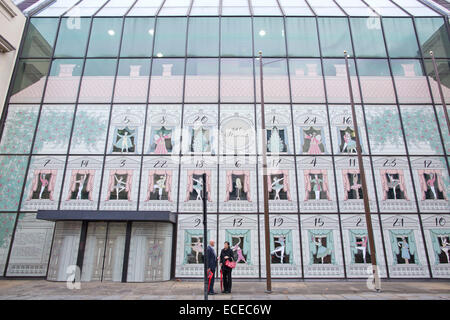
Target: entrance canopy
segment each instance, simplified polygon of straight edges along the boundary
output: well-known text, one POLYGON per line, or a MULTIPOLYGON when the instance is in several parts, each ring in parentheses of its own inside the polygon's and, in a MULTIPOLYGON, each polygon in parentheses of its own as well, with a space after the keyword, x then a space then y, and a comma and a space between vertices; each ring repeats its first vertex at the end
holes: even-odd
POLYGON ((55 210, 38 210, 37 219, 53 221, 62 221, 66 220, 75 221, 81 220, 88 221, 143 221, 176 223, 176 218, 174 213, 169 211, 101 211, 55 210))

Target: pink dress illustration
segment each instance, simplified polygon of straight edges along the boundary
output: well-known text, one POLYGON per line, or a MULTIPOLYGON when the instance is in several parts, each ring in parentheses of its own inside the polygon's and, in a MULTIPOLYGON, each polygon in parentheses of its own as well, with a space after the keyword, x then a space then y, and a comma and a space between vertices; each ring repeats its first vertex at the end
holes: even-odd
POLYGON ((46 178, 46 174, 42 174, 40 177, 41 185, 42 183, 40 192, 39 197, 39 199, 42 199, 42 195, 46 187, 48 186, 49 182, 46 178))
POLYGON ((159 135, 155 135, 155 141, 156 145, 155 154, 167 154, 168 152, 165 143, 165 139, 171 138, 170 137, 170 135, 162 135, 162 133, 159 135))
POLYGON ((431 173, 430 176, 430 177, 426 182, 427 186, 431 189, 432 193, 433 193, 434 199, 437 199, 436 192, 434 185, 436 178, 435 174, 431 173))
POLYGON ((358 184, 358 176, 357 174, 353 174, 353 183, 351 187, 352 190, 354 190, 357 196, 357 199, 360 199, 359 193, 359 189, 363 186, 360 184, 358 184))
POLYGON ((239 261, 244 261, 244 263, 247 263, 244 256, 243 257, 242 250, 239 245, 240 243, 240 238, 239 241, 236 245, 232 247, 232 250, 237 252, 238 257, 236 261, 236 263, 239 263, 239 261))
POLYGON ((319 146, 321 143, 321 135, 316 135, 316 133, 312 133, 311 135, 305 135, 305 139, 306 139, 310 140, 310 144, 308 152, 308 154, 320 154, 322 153, 319 146))

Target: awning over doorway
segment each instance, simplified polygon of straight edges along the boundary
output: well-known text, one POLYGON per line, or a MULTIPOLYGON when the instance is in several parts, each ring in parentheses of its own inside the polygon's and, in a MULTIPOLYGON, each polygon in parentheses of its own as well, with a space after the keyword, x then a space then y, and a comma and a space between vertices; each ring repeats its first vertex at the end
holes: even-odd
POLYGON ((55 210, 38 210, 37 215, 37 219, 53 221, 80 221, 78 220, 87 221, 141 221, 164 222, 176 223, 176 218, 174 213, 170 211, 101 211, 55 210))

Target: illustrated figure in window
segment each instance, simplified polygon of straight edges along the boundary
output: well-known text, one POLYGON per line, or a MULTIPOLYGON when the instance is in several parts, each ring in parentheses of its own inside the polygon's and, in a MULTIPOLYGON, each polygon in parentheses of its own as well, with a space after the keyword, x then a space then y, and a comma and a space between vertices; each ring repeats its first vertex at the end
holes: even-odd
POLYGON ((275 195, 273 199, 274 200, 281 200, 280 195, 280 191, 284 188, 284 184, 279 182, 284 181, 284 177, 283 176, 279 178, 275 177, 273 179, 272 185, 272 189, 275 190, 275 195))
POLYGON ((39 195, 39 199, 42 199, 42 194, 43 196, 44 190, 48 187, 49 183, 49 180, 46 179, 46 174, 41 174, 40 179, 41 185, 41 189, 39 195))
POLYGON ((285 237, 281 236, 277 238, 275 236, 274 238, 274 242, 275 244, 278 243, 278 247, 277 245, 274 250, 271 252, 271 256, 272 255, 279 259, 281 264, 285 263, 284 262, 285 252, 285 237))
POLYGON ((39 175, 38 185, 32 195, 32 199, 40 199, 38 200, 45 199, 50 199, 50 191, 48 190, 49 184, 51 178, 51 174, 41 173, 39 175))
POLYGON ((167 130, 164 126, 162 127, 157 132, 156 130, 156 135, 154 137, 155 145, 156 145, 154 153, 157 154, 167 154, 172 151, 171 132, 171 130, 167 130))
POLYGON ((134 152, 135 150, 134 140, 135 138, 135 130, 132 130, 127 127, 127 128, 117 130, 116 138, 116 142, 113 145, 113 151, 117 152, 118 150, 122 153, 127 152, 134 152))
POLYGON ((236 192, 237 192, 236 200, 241 200, 240 195, 243 187, 241 181, 241 179, 240 178, 236 178, 235 183, 236 192))
POLYGON ((321 154, 323 153, 325 149, 322 142, 321 130, 319 129, 317 130, 311 127, 307 130, 304 130, 304 135, 305 141, 303 147, 303 152, 313 155, 321 154))
POLYGON ((166 188, 166 182, 167 176, 165 175, 157 176, 156 174, 155 177, 157 178, 154 188, 156 193, 156 189, 158 193, 158 200, 163 200, 163 191, 165 196, 166 197, 167 197, 166 192, 164 192, 166 188))
POLYGON ((238 254, 237 255, 236 263, 240 263, 238 262, 243 261, 243 263, 247 263, 247 262, 242 252, 242 250, 240 246, 241 242, 241 240, 242 239, 238 238, 238 242, 233 246, 232 245, 231 249, 238 254))
POLYGON ((88 199, 89 193, 84 189, 86 188, 85 184, 87 180, 88 176, 87 174, 79 175, 77 173, 77 179, 79 179, 75 181, 75 184, 78 184, 78 190, 74 190, 76 191, 72 193, 72 199, 80 200, 83 199, 88 199), (75 193, 77 195, 74 197, 75 193))
POLYGON ((198 240, 195 243, 191 244, 192 251, 195 253, 195 258, 196 264, 199 264, 199 255, 203 255, 204 249, 203 251, 202 237, 194 237, 198 240))
POLYGON ((357 153, 356 148, 355 134, 353 130, 348 127, 344 130, 340 130, 341 138, 342 139, 341 146, 341 152, 344 153, 344 152, 351 153, 357 153))
POLYGON ((149 252, 149 265, 151 269, 157 268, 160 263, 160 262, 162 255, 162 249, 157 242, 154 245, 150 247, 149 252))
MULTIPOLYGON (((408 237, 402 236, 400 241, 398 241, 398 246, 399 246, 401 250, 400 255, 406 265, 410 263, 411 255, 409 249, 409 244, 407 240, 407 238, 408 237)), ((398 262, 401 263, 401 261, 398 262)))
POLYGON ((208 130, 203 128, 204 127, 200 127, 192 130, 191 152, 206 152, 210 151, 209 131, 208 130))
POLYGON ((362 190, 362 186, 360 183, 360 175, 358 174, 349 174, 352 180, 352 184, 350 188, 352 190, 350 190, 348 195, 350 199, 355 199, 355 198, 359 200, 359 199, 363 198, 362 190))
POLYGON ((287 152, 286 151, 286 146, 284 142, 284 130, 279 130, 275 125, 272 129, 267 131, 267 141, 268 139, 267 147, 267 151, 273 153, 287 152))
POLYGON ((370 256, 371 255, 367 254, 368 238, 367 236, 366 236, 361 237, 357 238, 355 243, 356 245, 356 249, 358 250, 358 254, 355 254, 355 262, 358 262, 357 255, 358 257, 359 251, 361 251, 363 263, 367 263, 366 253, 369 257, 369 261, 370 260, 370 256))
POLYGON ((388 193, 388 199, 392 199, 397 200, 398 198, 402 199, 404 198, 400 189, 400 180, 397 174, 386 174, 387 179, 388 193))
POLYGON ((425 192, 425 199, 436 200, 440 199, 444 199, 444 195, 442 191, 440 190, 439 185, 439 184, 436 173, 431 173, 427 174, 424 174, 424 176, 426 183, 427 190, 425 192))
POLYGON ((331 254, 332 250, 332 249, 326 247, 326 236, 322 236, 314 237, 313 235, 312 240, 315 245, 315 252, 313 252, 314 260, 314 264, 318 264, 320 260, 321 265, 322 264, 327 263, 331 263, 331 259, 325 259, 331 254))
POLYGON ((310 180, 312 187, 312 189, 315 195, 315 200, 320 200, 320 194, 323 190, 323 179, 317 174, 316 173, 312 179, 313 175, 310 175, 310 180))
POLYGON ((441 251, 444 253, 447 261, 446 261, 440 257, 440 262, 443 263, 450 263, 449 249, 450 249, 449 237, 445 236, 441 236, 439 237, 440 247, 441 251))
POLYGON ((194 183, 193 187, 197 195, 196 200, 202 200, 202 197, 203 183, 202 179, 198 179, 194 177, 192 178, 194 182, 194 183))
POLYGON ((115 193, 116 199, 117 200, 123 199, 127 199, 127 195, 126 194, 124 198, 121 194, 126 188, 126 183, 127 175, 119 175, 115 174, 114 177, 115 181, 114 190, 111 194, 115 193))

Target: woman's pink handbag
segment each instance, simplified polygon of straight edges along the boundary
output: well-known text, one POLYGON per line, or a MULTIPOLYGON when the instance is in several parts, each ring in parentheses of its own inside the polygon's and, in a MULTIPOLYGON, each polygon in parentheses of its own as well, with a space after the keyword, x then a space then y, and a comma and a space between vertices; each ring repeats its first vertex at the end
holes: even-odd
POLYGON ((226 266, 233 269, 234 268, 236 267, 236 262, 232 261, 230 261, 226 260, 225 262, 225 266, 226 266))

